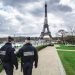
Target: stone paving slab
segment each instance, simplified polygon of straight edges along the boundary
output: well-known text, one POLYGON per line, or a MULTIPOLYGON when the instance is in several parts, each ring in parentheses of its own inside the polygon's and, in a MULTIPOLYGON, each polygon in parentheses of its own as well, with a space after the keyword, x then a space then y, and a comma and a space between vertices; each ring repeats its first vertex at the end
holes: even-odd
MULTIPOLYGON (((33 74, 31 75, 66 75, 66 74, 60 60, 56 50, 55 47, 46 47, 46 48, 40 51, 39 54, 39 59, 38 68, 37 69, 33 68, 33 74)), ((14 75, 23 75, 21 71, 20 73, 20 66, 19 64, 19 69, 16 71, 14 71, 14 75)), ((0 75, 5 75, 4 70, 0 75)))

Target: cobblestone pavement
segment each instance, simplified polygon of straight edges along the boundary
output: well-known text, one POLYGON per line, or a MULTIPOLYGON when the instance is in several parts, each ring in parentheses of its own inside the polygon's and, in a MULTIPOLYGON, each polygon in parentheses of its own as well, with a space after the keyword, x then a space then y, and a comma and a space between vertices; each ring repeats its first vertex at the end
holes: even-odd
MULTIPOLYGON (((47 47, 45 48, 39 52, 39 61, 38 68, 37 69, 33 68, 33 74, 31 75, 66 75, 63 67, 60 60, 56 50, 55 47, 47 47)), ((21 71, 20 73, 20 66, 19 64, 19 69, 16 71, 14 71, 14 75, 23 75, 21 71)), ((5 75, 4 70, 0 75, 5 75)))

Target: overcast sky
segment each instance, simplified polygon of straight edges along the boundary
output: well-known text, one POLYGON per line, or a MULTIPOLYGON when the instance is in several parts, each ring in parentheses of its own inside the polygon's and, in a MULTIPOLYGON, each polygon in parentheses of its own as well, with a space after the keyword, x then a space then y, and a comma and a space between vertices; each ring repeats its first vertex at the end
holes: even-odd
MULTIPOLYGON (((27 36, 31 35, 34 36, 40 36, 40 34, 42 31, 44 23, 44 7, 45 1, 43 0, 0 0, 0 36, 5 36, 17 34, 15 35, 21 35, 25 34, 27 36)), ((54 36, 56 35, 56 33, 59 29, 63 29, 68 30, 67 27, 69 25, 70 25, 74 26, 75 24, 75 0, 46 0, 48 5, 48 20, 49 28, 51 32, 51 35, 54 36)))

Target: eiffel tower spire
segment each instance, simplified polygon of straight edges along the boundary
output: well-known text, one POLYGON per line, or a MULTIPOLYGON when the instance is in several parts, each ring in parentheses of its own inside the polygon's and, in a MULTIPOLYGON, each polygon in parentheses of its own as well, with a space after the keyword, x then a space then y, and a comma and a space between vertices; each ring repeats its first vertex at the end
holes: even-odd
POLYGON ((43 24, 48 24, 47 15, 47 3, 45 1, 45 22, 44 20, 45 23, 43 24))
POLYGON ((45 35, 49 35, 50 39, 51 37, 51 31, 50 33, 49 28, 47 16, 47 3, 45 1, 45 18, 44 22, 43 31, 42 31, 40 36, 41 36, 42 39, 45 35), (47 32, 44 31, 47 30, 47 32))

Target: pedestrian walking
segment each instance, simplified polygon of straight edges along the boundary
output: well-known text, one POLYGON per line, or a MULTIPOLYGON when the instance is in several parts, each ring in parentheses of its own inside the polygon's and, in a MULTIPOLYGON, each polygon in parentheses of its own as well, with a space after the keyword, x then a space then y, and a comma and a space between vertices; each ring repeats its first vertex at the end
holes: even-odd
POLYGON ((14 52, 15 50, 16 49, 12 47, 12 42, 14 39, 13 38, 9 36, 8 39, 7 43, 3 46, 1 47, 0 52, 0 60, 6 73, 6 75, 13 75, 13 74, 14 64, 17 70, 18 68, 18 63, 17 58, 14 52))
POLYGON ((23 75, 32 75, 33 63, 35 64, 35 68, 37 68, 38 64, 38 53, 35 47, 31 45, 33 44, 30 43, 30 37, 27 37, 25 41, 25 43, 21 49, 19 50, 18 54, 21 58, 21 71, 23 68, 23 75))

